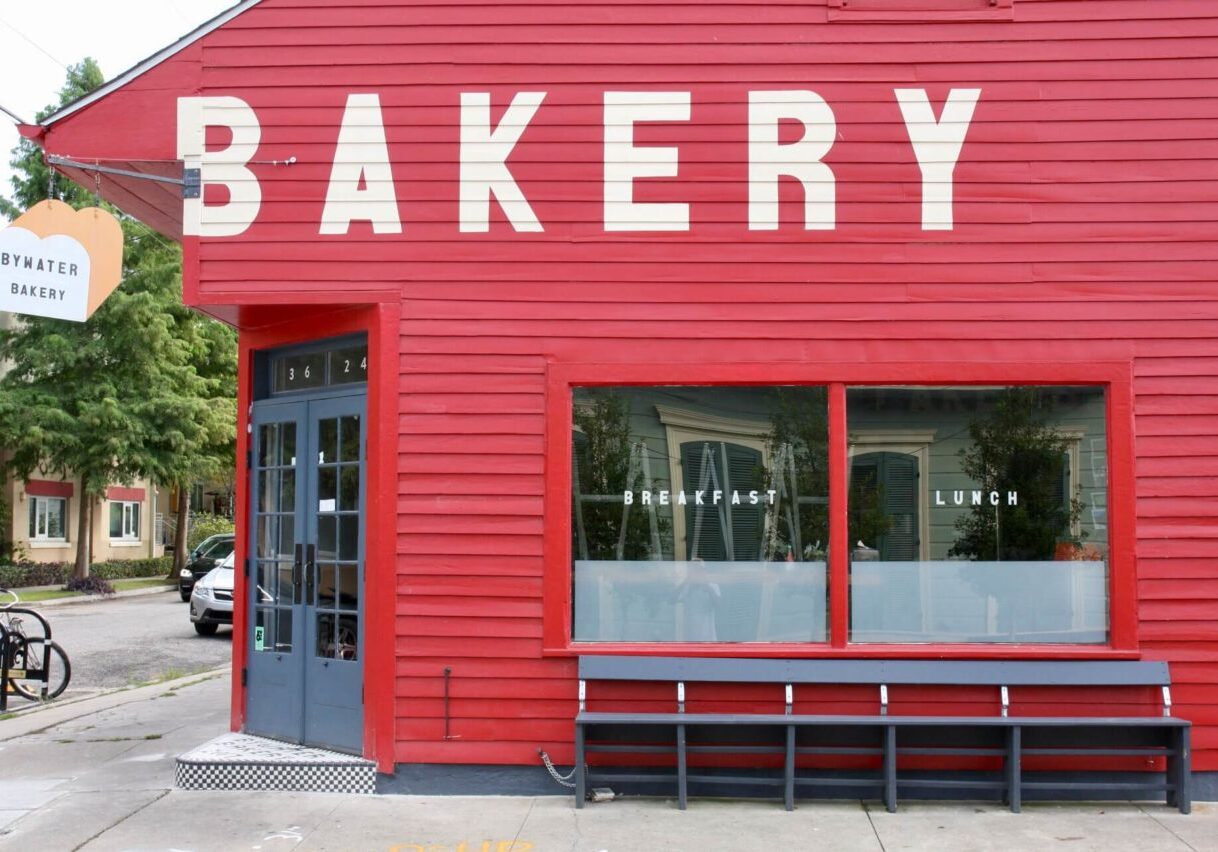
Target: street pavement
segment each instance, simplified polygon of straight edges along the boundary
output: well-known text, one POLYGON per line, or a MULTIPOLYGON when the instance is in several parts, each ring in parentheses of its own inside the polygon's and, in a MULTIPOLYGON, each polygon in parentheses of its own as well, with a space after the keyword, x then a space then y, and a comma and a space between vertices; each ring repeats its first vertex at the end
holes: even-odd
MULTIPOLYGON (((31 605, 49 620, 53 638, 68 654, 72 667, 72 676, 63 698, 70 699, 98 694, 110 690, 216 668, 231 659, 231 630, 225 628, 213 637, 199 637, 189 620, 188 604, 182 602, 176 589, 128 596, 57 604, 36 603, 31 605)), ((23 709, 23 702, 13 702, 13 709, 23 709)), ((27 629, 33 628, 32 621, 27 619, 27 629)))
POLYGON ((202 852, 321 850, 404 852, 655 852, 776 850, 978 852, 1065 850, 1072 852, 1218 852, 1218 805, 1198 802, 1188 817, 1160 804, 1027 804, 1020 815, 991 803, 904 803, 896 815, 871 802, 802 802, 793 813, 773 801, 691 800, 688 811, 678 811, 671 800, 620 799, 575 810, 569 796, 536 797, 376 796, 266 792, 204 792, 173 789, 175 756, 228 731, 228 671, 218 671, 39 709, 36 713, 0 720, 0 849, 24 852, 151 850, 202 852))

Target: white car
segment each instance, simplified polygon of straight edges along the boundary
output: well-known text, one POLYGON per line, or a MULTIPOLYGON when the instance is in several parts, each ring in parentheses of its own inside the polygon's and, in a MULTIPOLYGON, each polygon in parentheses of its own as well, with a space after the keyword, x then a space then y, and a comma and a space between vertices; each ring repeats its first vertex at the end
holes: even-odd
POLYGON ((231 625, 233 618, 234 553, 231 552, 195 584, 190 597, 190 618, 198 634, 204 636, 214 635, 221 624, 231 625))

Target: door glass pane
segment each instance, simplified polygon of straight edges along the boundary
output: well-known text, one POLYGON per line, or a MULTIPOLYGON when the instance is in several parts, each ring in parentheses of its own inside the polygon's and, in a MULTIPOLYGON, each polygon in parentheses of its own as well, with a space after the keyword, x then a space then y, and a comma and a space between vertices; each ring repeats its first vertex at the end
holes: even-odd
POLYGON ((359 565, 345 564, 338 566, 339 583, 338 588, 338 608, 343 609, 354 610, 358 608, 359 598, 359 565))
POLYGON ((280 454, 278 464, 294 466, 296 462, 296 424, 292 422, 282 424, 282 450, 280 454))
POLYGON ((293 603, 295 590, 293 573, 294 567, 292 563, 280 562, 277 568, 278 578, 276 598, 276 602, 282 605, 289 605, 293 603))
POLYGON ((322 563, 317 566, 318 575, 317 596, 316 606, 334 608, 336 601, 336 588, 337 578, 334 563, 322 563))
POLYGON ((258 580, 256 603, 263 604, 274 602, 275 572, 275 563, 259 561, 257 571, 257 582, 258 580))
POLYGON ((338 509, 342 511, 355 511, 359 510, 360 470, 358 464, 345 464, 340 467, 340 481, 338 509))
POLYGON ((280 447, 279 440, 280 424, 264 424, 259 429, 259 443, 258 466, 263 467, 273 466, 279 463, 279 453, 280 447))
POLYGON ((282 470, 281 476, 279 504, 278 511, 292 512, 295 508, 295 471, 291 469, 282 470))
POLYGON ((334 418, 326 418, 318 421, 319 435, 319 464, 335 463, 338 459, 338 420, 334 418))
POLYGON ((318 554, 320 560, 333 560, 337 554, 337 518, 332 515, 318 517, 317 521, 318 527, 318 554))
POLYGON ((316 656, 323 658, 353 661, 357 659, 358 647, 358 618, 351 614, 319 613, 315 616, 317 621, 317 641, 316 656))
POLYGON ((257 536, 256 549, 257 556, 261 558, 273 558, 276 554, 276 547, 278 543, 279 525, 279 518, 275 516, 267 516, 259 519, 257 528, 258 532, 257 536))
POLYGON ((356 416, 342 417, 341 430, 341 454, 339 459, 343 461, 354 461, 359 459, 360 439, 360 418, 356 416))
POLYGON ((280 503, 279 504, 280 471, 276 470, 269 470, 261 472, 260 479, 260 496, 258 508, 262 512, 274 512, 279 511, 280 503))
POLYGON ((337 467, 324 467, 318 470, 318 512, 332 512, 336 510, 337 487, 337 467))
POLYGON ((339 518, 340 533, 339 538, 339 560, 353 561, 358 558, 359 532, 359 515, 344 515, 339 518))
POLYGON ((357 660, 358 640, 358 617, 352 614, 342 614, 337 616, 336 647, 336 658, 351 661, 357 660))
POLYGON ((295 519, 293 515, 282 515, 280 518, 280 544, 278 556, 282 557, 291 558, 294 552, 295 540, 294 529, 295 523, 295 519))

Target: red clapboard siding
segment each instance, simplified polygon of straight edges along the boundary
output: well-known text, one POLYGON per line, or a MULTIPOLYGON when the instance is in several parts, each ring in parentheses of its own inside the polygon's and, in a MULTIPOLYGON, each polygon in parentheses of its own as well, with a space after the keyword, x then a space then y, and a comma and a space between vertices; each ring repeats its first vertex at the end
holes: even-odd
MULTIPOLYGON (((560 458, 547 457, 547 415, 563 404, 546 387, 550 364, 803 364, 825 376, 833 365, 931 364, 1094 363, 1129 364, 1133 412, 1110 428, 1132 445, 1131 558, 1118 567, 1134 593, 1141 655, 1171 662, 1177 714, 1194 720, 1195 768, 1218 771, 1218 317, 1218 9, 1210 0, 1015 0, 1012 21, 853 24, 829 18, 827 0, 788 2, 457 2, 266 0, 119 92, 57 129, 61 153, 177 160, 169 91, 238 96, 255 108, 263 131, 254 172, 264 193, 258 220, 241 236, 197 241, 196 304, 397 302, 394 456, 375 460, 390 473, 395 559, 381 579, 393 596, 394 681, 382 700, 392 704, 394 761, 537 764, 537 747, 570 761, 576 668, 570 656, 542 656, 547 625, 564 616, 546 596, 546 546, 567 536, 566 519, 545 514, 560 458), (804 231, 800 188, 783 182, 780 230, 749 232, 748 92, 814 89, 833 109, 838 137, 824 160, 836 176, 835 228, 804 231), (635 181, 636 201, 688 203, 690 226, 686 232, 606 232, 603 207, 605 91, 689 91, 690 120, 637 124, 636 145, 677 147, 679 175, 635 181), (547 92, 508 163, 545 230, 518 234, 494 201, 488 233, 462 233, 458 225, 460 93, 491 92, 494 123, 518 91, 547 92), (403 231, 380 235, 358 220, 343 237, 317 234, 341 118, 349 93, 379 95, 403 231), (926 88, 937 116, 950 88, 983 89, 954 177, 953 230, 922 231, 920 172, 892 89, 926 88), (443 670, 450 668, 450 739, 444 740, 443 670), (136 139, 112 113, 148 128, 136 139)), ((1158 712, 1149 691, 1012 690, 1016 712, 1158 712)), ((892 705, 914 712, 996 713, 993 690, 893 689, 892 705)), ((596 685, 592 704, 672 709, 670 685, 596 685)), ((872 713, 877 691, 859 687, 798 691, 797 707, 872 713)), ((781 704, 779 690, 690 687, 690 703, 725 709, 781 704)))

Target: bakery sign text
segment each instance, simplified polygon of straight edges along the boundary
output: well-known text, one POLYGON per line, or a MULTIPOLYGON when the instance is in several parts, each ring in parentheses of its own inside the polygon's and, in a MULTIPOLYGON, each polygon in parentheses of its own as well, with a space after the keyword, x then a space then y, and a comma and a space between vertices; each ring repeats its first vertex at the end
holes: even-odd
MULTIPOLYGON (((824 159, 841 137, 832 107, 813 90, 749 91, 747 131, 740 134, 747 162, 747 228, 753 232, 779 229, 779 180, 795 180, 803 190, 803 229, 811 231, 836 229, 836 184, 833 169, 824 159)), ((187 169, 198 169, 202 187, 222 187, 228 198, 221 203, 205 203, 202 197, 184 200, 183 233, 207 238, 241 235, 256 221, 261 205, 263 188, 251 167, 261 142, 262 129, 256 109, 234 96, 180 97, 177 110, 177 150, 187 169), (208 149, 208 128, 232 134, 227 146, 208 149)), ((689 202, 636 202, 635 182, 640 179, 677 177, 682 154, 680 145, 636 144, 636 125, 690 122, 692 97, 689 91, 604 91, 602 104, 603 146, 603 227, 606 232, 678 232, 690 230, 689 202)), ((460 92, 458 227, 464 233, 489 232, 492 200, 515 232, 541 232, 546 229, 509 166, 509 159, 547 99, 546 91, 520 91, 505 105, 493 104, 490 92, 460 92), (492 122, 492 106, 503 112, 498 122, 492 122)), ((380 99, 377 93, 351 93, 346 99, 317 231, 323 235, 346 235, 354 222, 369 223, 375 234, 402 234, 403 224, 380 99)), ((929 232, 953 229, 953 175, 981 93, 980 88, 952 88, 937 113, 925 88, 895 88, 891 102, 894 122, 898 111, 921 176, 921 228, 929 232)))

